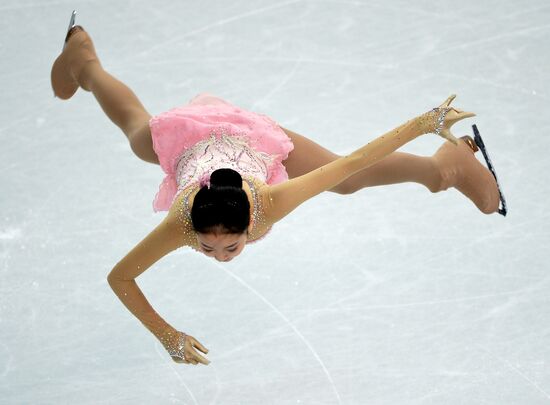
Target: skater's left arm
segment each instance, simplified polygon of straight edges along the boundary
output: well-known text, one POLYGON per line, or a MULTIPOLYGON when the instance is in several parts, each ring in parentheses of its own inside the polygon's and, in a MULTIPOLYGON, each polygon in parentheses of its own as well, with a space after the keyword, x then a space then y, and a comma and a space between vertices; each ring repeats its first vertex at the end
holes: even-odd
POLYGON ((317 169, 288 181, 271 186, 267 186, 264 190, 264 206, 266 220, 270 223, 275 223, 287 215, 302 203, 324 191, 331 189, 356 173, 378 162, 397 149, 408 142, 423 134, 435 132, 456 144, 457 140, 450 132, 450 126, 461 119, 476 115, 448 107, 455 96, 451 96, 436 109, 430 111, 409 121, 377 138, 349 155, 341 157, 317 169), (440 112, 445 109, 444 115, 440 112))

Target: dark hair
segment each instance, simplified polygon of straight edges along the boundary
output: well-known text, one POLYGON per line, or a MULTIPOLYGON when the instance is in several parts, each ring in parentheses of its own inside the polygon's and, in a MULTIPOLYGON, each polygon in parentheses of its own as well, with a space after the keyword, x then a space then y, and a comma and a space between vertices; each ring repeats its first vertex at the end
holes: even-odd
POLYGON ((201 188, 194 198, 193 205, 191 211, 191 217, 194 230, 199 233, 215 233, 238 234, 244 233, 248 228, 250 221, 250 204, 247 195, 242 187, 242 177, 237 171, 227 168, 224 168, 213 171, 210 177, 210 188, 206 185, 201 188))

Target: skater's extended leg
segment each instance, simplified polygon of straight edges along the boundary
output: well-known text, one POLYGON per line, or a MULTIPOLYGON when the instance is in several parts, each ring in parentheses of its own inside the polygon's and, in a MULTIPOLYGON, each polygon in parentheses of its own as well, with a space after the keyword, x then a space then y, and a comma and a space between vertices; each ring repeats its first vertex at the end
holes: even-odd
POLYGON ((143 160, 153 163, 159 164, 158 157, 154 151, 149 126, 149 120, 151 116, 145 109, 142 104, 130 88, 103 69, 99 63, 88 63, 84 68, 79 78, 79 83, 82 88, 92 92, 103 110, 111 120, 114 123, 125 133, 135 154, 143 160))
POLYGON ((148 122, 151 117, 134 93, 123 83, 104 70, 98 58, 91 37, 78 25, 71 30, 66 46, 62 53, 56 60, 52 68, 52 85, 57 96, 63 99, 69 99, 79 87, 92 92, 103 110, 111 120, 115 124, 123 131, 130 143, 131 148, 137 156, 146 161, 158 164, 158 158, 152 147, 152 142, 148 122))
MULTIPOLYGON (((461 140, 457 146, 449 142, 444 143, 432 157, 417 156, 410 153, 394 152, 374 165, 364 169, 353 175, 329 191, 344 194, 349 194, 366 187, 385 185, 407 182, 415 182, 423 185, 433 193, 454 187, 466 196, 484 213, 488 214, 498 211, 499 195, 497 185, 492 175, 475 157, 473 151, 467 142, 461 140)), ((294 149, 283 163, 290 178, 297 177, 314 170, 341 157, 326 149, 307 138, 283 128, 294 144, 294 149)))

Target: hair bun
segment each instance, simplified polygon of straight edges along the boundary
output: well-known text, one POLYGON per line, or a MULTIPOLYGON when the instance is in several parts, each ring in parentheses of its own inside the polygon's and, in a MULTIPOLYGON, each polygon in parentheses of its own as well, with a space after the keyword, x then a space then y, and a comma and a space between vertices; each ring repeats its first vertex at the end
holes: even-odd
POLYGON ((226 168, 216 169, 211 175, 210 178, 210 185, 212 188, 221 187, 234 187, 242 189, 242 176, 236 171, 232 169, 226 168))

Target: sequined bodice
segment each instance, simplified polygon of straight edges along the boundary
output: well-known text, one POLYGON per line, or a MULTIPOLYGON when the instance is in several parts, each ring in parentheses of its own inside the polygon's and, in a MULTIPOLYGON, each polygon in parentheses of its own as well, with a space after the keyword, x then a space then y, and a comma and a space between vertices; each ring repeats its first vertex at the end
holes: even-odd
POLYGON ((274 159, 269 154, 254 150, 245 138, 238 135, 228 135, 222 131, 218 133, 212 132, 209 138, 199 142, 184 152, 176 166, 176 178, 179 193, 190 184, 200 180, 218 168, 230 168, 238 172, 242 175, 249 175, 266 183, 270 167, 274 159))

